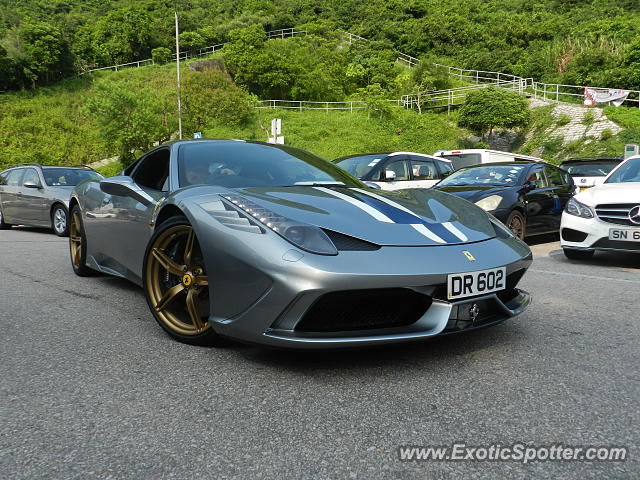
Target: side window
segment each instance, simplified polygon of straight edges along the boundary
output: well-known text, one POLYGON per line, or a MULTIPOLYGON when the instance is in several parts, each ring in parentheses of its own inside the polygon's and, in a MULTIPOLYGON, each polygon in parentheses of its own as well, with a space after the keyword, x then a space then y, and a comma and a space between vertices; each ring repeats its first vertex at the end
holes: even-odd
POLYGON ((563 179, 561 173, 558 169, 549 166, 545 166, 545 170, 547 178, 551 186, 565 186, 566 182, 563 179))
POLYGON ((440 178, 434 162, 432 160, 424 159, 419 159, 421 160, 411 158, 411 163, 413 179, 416 180, 434 180, 440 178))
MULTIPOLYGON (((395 174, 395 181, 404 180, 409 180, 409 175, 408 162, 405 160, 400 160, 398 161, 393 161, 389 163, 385 166, 385 171, 393 171, 395 174)), ((383 173, 383 179, 385 174, 383 173)))
POLYGON ((169 167, 170 153, 168 149, 163 149, 156 151, 141 159, 133 174, 133 179, 138 185, 155 190, 162 191, 165 187, 169 173, 169 167))
POLYGON ((36 170, 31 168, 27 169, 26 168, 24 175, 22 179, 22 183, 23 185, 28 182, 39 184, 41 183, 40 180, 39 176, 36 170))
POLYGON ((537 188, 544 188, 548 186, 547 181, 542 168, 538 167, 533 170, 529 172, 531 172, 529 176, 528 181, 536 183, 537 188))
POLYGON ((9 172, 7 178, 7 185, 10 186, 17 186, 21 185, 21 178, 24 171, 24 169, 17 169, 9 172))
POLYGON ((452 163, 448 162, 444 162, 440 161, 441 162, 437 162, 438 167, 442 175, 443 176, 444 176, 453 172, 454 170, 452 163))
POLYGON ((6 185, 7 181, 8 172, 2 172, 4 173, 0 173, 0 186, 2 185, 6 185))

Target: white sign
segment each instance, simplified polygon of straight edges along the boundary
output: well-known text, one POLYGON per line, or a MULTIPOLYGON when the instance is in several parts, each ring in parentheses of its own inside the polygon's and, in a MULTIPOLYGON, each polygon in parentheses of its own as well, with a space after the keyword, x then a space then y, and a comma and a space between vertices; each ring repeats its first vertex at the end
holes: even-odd
POLYGON ((284 136, 280 136, 282 132, 282 123, 281 119, 272 119, 271 124, 271 138, 270 136, 266 142, 276 144, 284 144, 284 136))

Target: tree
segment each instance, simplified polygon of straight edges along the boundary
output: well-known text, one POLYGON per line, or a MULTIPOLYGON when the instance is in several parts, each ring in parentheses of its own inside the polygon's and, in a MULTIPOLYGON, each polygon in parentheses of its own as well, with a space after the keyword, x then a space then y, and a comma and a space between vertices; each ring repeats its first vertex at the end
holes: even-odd
POLYGON ((184 128, 186 133, 193 133, 202 130, 207 123, 222 125, 237 125, 247 122, 254 114, 254 110, 250 104, 250 98, 248 94, 236 86, 225 73, 213 70, 208 70, 203 72, 187 72, 184 77, 182 92, 184 111, 184 128))
POLYGON ((526 99, 518 93, 492 87, 470 92, 467 96, 464 103, 458 113, 458 125, 469 129, 481 135, 487 134, 491 135, 494 128, 498 127, 507 128, 512 128, 524 126, 529 122, 530 113, 526 99))
POLYGON ((135 150, 144 151, 149 149, 156 143, 162 143, 168 141, 177 129, 177 119, 176 104, 170 95, 159 96, 157 90, 149 87, 143 88, 135 88, 126 81, 114 82, 105 80, 96 85, 96 94, 89 99, 86 108, 88 113, 94 116, 100 128, 100 133, 108 150, 119 154, 122 162, 126 164, 133 160, 135 150))
POLYGON ((180 33, 179 38, 179 42, 181 50, 185 50, 191 54, 193 54, 199 49, 205 47, 205 42, 201 35, 196 32, 190 31, 180 33))

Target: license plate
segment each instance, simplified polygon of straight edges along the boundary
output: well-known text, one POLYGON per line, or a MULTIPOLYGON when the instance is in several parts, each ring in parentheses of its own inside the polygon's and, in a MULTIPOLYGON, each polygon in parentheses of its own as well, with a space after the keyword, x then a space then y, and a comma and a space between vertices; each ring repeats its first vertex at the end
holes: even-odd
POLYGON ((448 299, 455 299, 485 294, 498 291, 505 289, 506 275, 506 267, 501 268, 454 274, 448 275, 447 283, 448 295, 448 299))
POLYGON ((612 240, 623 241, 636 242, 640 242, 640 229, 609 229, 609 239, 612 240))

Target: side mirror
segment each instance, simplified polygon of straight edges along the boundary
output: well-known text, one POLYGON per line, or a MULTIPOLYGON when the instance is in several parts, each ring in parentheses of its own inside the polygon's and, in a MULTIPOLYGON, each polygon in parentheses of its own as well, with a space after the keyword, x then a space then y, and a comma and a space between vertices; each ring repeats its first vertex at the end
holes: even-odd
POLYGON ((536 189, 537 187, 536 183, 532 181, 527 181, 523 187, 522 190, 526 193, 536 189))
POLYGON ((394 181, 396 178, 396 173, 393 171, 389 170, 385 170, 385 180, 388 181, 394 181))
POLYGON ((129 197, 141 203, 146 206, 148 206, 154 203, 154 199, 141 189, 130 177, 124 176, 117 177, 113 177, 100 181, 100 189, 106 194, 124 197, 129 197))
POLYGON ((34 189, 38 189, 42 188, 42 185, 39 183, 28 181, 23 184, 24 187, 27 188, 34 189))

